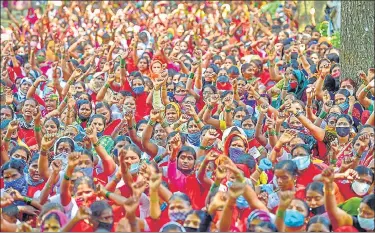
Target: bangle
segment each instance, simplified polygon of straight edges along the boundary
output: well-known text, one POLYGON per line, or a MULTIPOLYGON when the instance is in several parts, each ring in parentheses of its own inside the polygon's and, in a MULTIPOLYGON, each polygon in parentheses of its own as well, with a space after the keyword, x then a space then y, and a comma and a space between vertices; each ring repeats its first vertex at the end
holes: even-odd
POLYGON ((125 68, 126 62, 125 64, 125 59, 121 58, 120 61, 120 68, 125 68))
POLYGON ((111 192, 107 191, 105 195, 106 198, 109 199, 109 194, 110 196, 111 192))
POLYGON ((66 103, 68 103, 68 98, 66 96, 64 99, 65 104, 66 103))
POLYGON ((23 200, 26 204, 30 205, 32 201, 32 199, 28 197, 24 197, 23 200))
POLYGON ((320 119, 324 119, 327 115, 328 114, 324 111, 322 111, 319 116, 320 119))
POLYGON ((37 85, 36 87, 33 83, 33 87, 36 89, 37 89, 37 85))
POLYGON ((281 150, 281 148, 274 147, 273 150, 274 148, 275 152, 279 153, 281 150))
POLYGON ((348 111, 348 115, 352 115, 352 112, 350 111, 348 111))
POLYGON ((306 105, 306 108, 312 109, 312 105, 306 105))
POLYGON ((197 124, 198 124, 202 121, 198 118, 199 119, 195 121, 195 120, 193 121, 197 124))
POLYGON ((300 111, 296 113, 293 115, 297 118, 304 112, 300 111))
POLYGON ((219 187, 219 185, 217 185, 214 183, 213 183, 210 188, 210 192, 213 192, 214 189, 219 187))
POLYGON ((6 142, 10 142, 12 140, 8 138, 4 138, 5 143, 6 142))
POLYGON ((74 81, 70 80, 72 81, 68 81, 69 86, 70 85, 73 85, 74 83, 74 81))
POLYGON ((233 110, 230 108, 225 108, 225 112, 229 113, 230 112, 233 110))
POLYGON ((46 186, 49 190, 50 189, 53 187, 51 185, 47 183, 46 186))
POLYGON ((194 79, 194 73, 193 72, 189 74, 188 78, 193 79, 194 79))
POLYGON ((37 132, 40 132, 41 130, 41 126, 34 126, 34 130, 37 132))
POLYGON ((205 146, 207 147, 203 146, 198 147, 203 150, 209 150, 213 148, 213 144, 212 146, 205 146))
POLYGON ((371 90, 367 89, 367 87, 366 88, 365 86, 364 91, 367 95, 371 90))
POLYGON ((165 128, 169 126, 168 122, 167 121, 163 121, 161 124, 162 127, 165 128))
POLYGON ((155 163, 159 163, 162 159, 163 158, 159 155, 155 157, 154 158, 155 163))
POLYGON ((148 122, 148 125, 153 126, 157 125, 156 124, 156 122, 150 119, 148 122))
POLYGON ((98 140, 97 142, 93 144, 94 148, 98 147, 100 145, 100 141, 98 140))
POLYGON ((283 219, 285 215, 285 210, 280 210, 278 209, 276 213, 276 216, 282 218, 283 219))
POLYGON ((331 159, 330 162, 331 164, 335 165, 337 161, 337 159, 331 159))
POLYGON ((111 86, 107 83, 103 86, 105 86, 105 88, 109 88, 111 86))
POLYGON ((150 202, 155 203, 159 202, 159 198, 151 197, 150 198, 150 202))
POLYGON ((269 136, 277 136, 277 134, 276 130, 272 129, 270 129, 268 133, 269 136))
POLYGON ((66 175, 66 172, 64 175, 64 179, 68 181, 70 180, 70 177, 66 175))
POLYGON ((128 130, 136 129, 136 124, 131 125, 133 126, 128 127, 128 130))
POLYGON ((207 107, 210 111, 211 110, 214 108, 212 105, 207 105, 207 107))

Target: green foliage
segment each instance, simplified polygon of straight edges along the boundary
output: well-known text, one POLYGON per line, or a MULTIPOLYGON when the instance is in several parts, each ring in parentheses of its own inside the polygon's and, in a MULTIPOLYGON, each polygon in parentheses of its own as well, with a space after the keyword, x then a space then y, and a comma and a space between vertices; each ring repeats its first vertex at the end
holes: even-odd
POLYGON ((319 32, 320 32, 323 37, 327 37, 328 35, 329 26, 329 22, 328 21, 325 21, 321 22, 321 23, 316 26, 318 27, 316 27, 319 32))
POLYGON ((334 32, 331 38, 332 47, 333 45, 335 48, 339 48, 341 44, 341 35, 339 31, 335 31, 337 32, 334 32))

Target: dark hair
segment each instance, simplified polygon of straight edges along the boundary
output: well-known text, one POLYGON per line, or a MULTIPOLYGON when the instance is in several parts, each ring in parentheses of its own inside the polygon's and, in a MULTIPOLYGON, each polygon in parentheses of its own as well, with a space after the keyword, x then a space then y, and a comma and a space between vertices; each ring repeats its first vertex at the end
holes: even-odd
POLYGON ((195 150, 192 147, 188 146, 182 146, 182 147, 179 152, 177 158, 178 159, 183 152, 186 152, 192 155, 193 155, 193 156, 195 160, 197 159, 195 150))
POLYGON ((7 109, 11 111, 12 120, 14 117, 14 111, 10 106, 6 105, 1 105, 0 107, 0 111, 2 109, 7 109))
POLYGON ((49 202, 42 205, 42 208, 40 212, 39 217, 41 218, 47 213, 52 210, 58 210, 62 212, 64 212, 64 208, 63 207, 60 203, 49 202))
POLYGON ((51 122, 52 120, 58 129, 60 128, 60 123, 59 119, 54 117, 50 117, 50 118, 45 119, 44 124, 45 125, 47 121, 51 120, 51 122))
POLYGON ((134 144, 131 144, 127 145, 124 147, 125 151, 131 150, 132 151, 138 155, 139 159, 141 158, 142 152, 138 146, 134 144))
POLYGON ((206 212, 201 210, 190 210, 187 214, 186 216, 193 214, 197 215, 198 217, 201 221, 202 222, 203 222, 205 217, 206 217, 206 212))
POLYGON ((22 103, 22 107, 24 107, 24 105, 26 102, 27 101, 33 101, 35 104, 37 108, 38 106, 38 102, 33 98, 29 98, 25 99, 22 103))
POLYGON ((353 123, 353 121, 349 115, 346 114, 342 114, 337 117, 337 121, 342 118, 345 118, 351 126, 353 123))
POLYGON ((237 107, 234 111, 233 116, 235 116, 237 112, 242 111, 244 111, 246 115, 250 115, 249 114, 248 110, 244 107, 242 106, 237 107))
POLYGON ((309 145, 303 144, 297 144, 291 151, 291 155, 293 156, 294 151, 298 148, 302 148, 309 154, 307 155, 311 155, 311 147, 310 149, 309 145))
POLYGON ((24 169, 25 165, 21 162, 18 160, 14 160, 12 159, 2 165, 1 170, 1 176, 3 176, 4 171, 10 169, 14 169, 18 171, 23 177, 24 173, 24 169))
POLYGON ((137 131, 142 124, 146 124, 149 122, 147 120, 143 119, 139 121, 138 121, 136 125, 136 126, 137 131))
POLYGON ((316 182, 309 183, 306 188, 305 191, 305 195, 307 192, 307 191, 311 190, 317 192, 322 195, 324 195, 324 192, 323 187, 324 189, 324 185, 323 183, 319 181, 314 181, 316 182))
POLYGON ((306 208, 307 213, 306 217, 308 217, 310 213, 310 209, 306 201, 299 198, 294 198, 294 200, 296 200, 300 201, 304 204, 305 210, 306 208))
MULTIPOLYGON (((101 114, 93 114, 90 118, 87 124, 90 125, 91 125, 92 121, 97 118, 102 119, 104 126, 105 129, 106 124, 106 120, 104 116, 101 114)), ((102 130, 104 131, 104 129, 102 130)))
POLYGON ((375 194, 371 194, 367 195, 364 197, 363 198, 361 201, 361 203, 363 203, 369 206, 370 209, 374 210, 375 208, 375 194))
POLYGON ((313 224, 317 223, 321 223, 322 224, 329 229, 330 233, 332 230, 332 226, 329 218, 322 215, 316 215, 310 219, 306 227, 306 231, 307 231, 309 227, 313 224))
MULTIPOLYGON (((41 225, 42 227, 46 221, 50 219, 54 218, 60 223, 61 220, 60 219, 59 215, 56 213, 47 212, 45 216, 43 217, 41 225)), ((63 210, 62 212, 64 212, 63 210)))
POLYGON ((255 126, 257 124, 257 120, 258 120, 254 115, 247 115, 242 119, 241 124, 241 126, 243 122, 249 119, 250 119, 255 126))
POLYGON ((291 160, 283 160, 279 162, 275 165, 275 170, 284 170, 293 176, 296 176, 298 172, 298 170, 297 166, 295 162, 291 160))
POLYGON ((204 88, 210 88, 216 95, 217 92, 217 90, 216 86, 209 84, 207 84, 203 86, 202 90, 206 89, 204 88))
POLYGON ((90 209, 92 213, 92 216, 96 218, 100 217, 100 216, 104 210, 109 209, 113 210, 112 209, 112 206, 109 205, 107 201, 103 200, 99 201, 97 201, 93 202, 90 206, 90 209))
POLYGON ((276 226, 272 222, 268 222, 262 221, 256 226, 260 227, 267 228, 271 230, 271 232, 278 232, 278 230, 276 226))
POLYGON ((170 196, 169 202, 177 199, 181 199, 186 202, 187 202, 187 204, 191 205, 191 200, 185 193, 181 192, 177 191, 179 192, 174 192, 171 197, 170 196))
POLYGON ((2 214, 4 214, 10 217, 14 217, 17 218, 19 214, 19 210, 17 206, 18 205, 12 204, 3 208, 2 209, 2 214))
POLYGON ((110 111, 111 111, 110 107, 111 108, 107 102, 98 102, 97 104, 96 102, 95 108, 95 112, 99 109, 104 107, 105 108, 110 111))
MULTIPOLYGON (((78 100, 76 104, 78 110, 79 110, 81 106, 86 104, 89 105, 91 110, 92 110, 92 106, 90 101, 86 100, 78 100)), ((84 94, 88 94, 86 93, 81 93, 84 94)))
POLYGON ((31 153, 26 147, 17 145, 18 146, 13 147, 9 153, 9 156, 12 157, 12 156, 16 151, 21 150, 25 152, 26 152, 26 157, 27 155, 26 162, 28 162, 28 161, 31 157, 31 153))
POLYGON ((373 170, 365 166, 360 165, 358 166, 354 169, 358 174, 359 175, 367 175, 371 176, 372 180, 372 184, 374 181, 374 172, 372 171, 373 170))
POLYGON ((227 71, 229 76, 229 74, 236 75, 240 75, 240 73, 238 67, 234 65, 232 65, 227 71))
POLYGON ((339 63, 339 56, 335 53, 331 53, 326 55, 327 59, 328 59, 332 62, 339 63))
POLYGON ((94 160, 93 154, 90 150, 84 149, 80 152, 83 154, 88 156, 91 160, 91 161, 95 161, 94 160))
POLYGON ((83 177, 79 177, 74 183, 73 189, 73 193, 76 193, 77 191, 78 186, 82 184, 86 184, 95 191, 96 190, 94 182, 92 178, 87 176, 81 176, 83 177))
POLYGON ((131 80, 131 84, 133 87, 133 82, 138 79, 141 80, 143 87, 145 84, 145 80, 141 77, 134 77, 132 81, 131 80))
POLYGON ((214 62, 217 60, 218 60, 222 61, 222 57, 218 55, 214 55, 212 59, 213 63, 214 62))
MULTIPOLYGON (((91 97, 92 96, 85 92, 80 92, 75 94, 75 99, 76 99, 80 98, 80 96, 84 95, 88 96, 88 102, 90 103, 92 99, 91 97)), ((77 101, 77 105, 78 103, 80 101, 85 101, 85 100, 79 100, 77 101)), ((79 110, 78 105, 77 106, 77 107, 79 110)), ((86 102, 85 104, 87 104, 86 102)))
POLYGON ((64 142, 64 143, 68 143, 71 150, 72 151, 74 151, 75 145, 74 147, 74 142, 71 138, 67 137, 65 137, 58 139, 56 142, 56 150, 60 144, 64 142))

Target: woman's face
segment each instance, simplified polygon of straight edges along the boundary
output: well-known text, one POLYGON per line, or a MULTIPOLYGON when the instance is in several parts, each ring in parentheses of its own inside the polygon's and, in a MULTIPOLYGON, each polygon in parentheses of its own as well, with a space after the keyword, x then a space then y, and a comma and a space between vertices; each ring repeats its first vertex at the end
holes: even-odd
POLYGON ((192 133, 191 134, 199 132, 200 130, 198 126, 194 121, 190 121, 188 125, 188 133, 192 133))
POLYGON ((283 40, 287 39, 287 36, 286 35, 282 30, 279 34, 278 39, 279 37, 279 41, 283 41, 283 40))
POLYGON ((242 128, 245 129, 254 129, 255 127, 255 126, 251 119, 248 119, 242 122, 242 128))
POLYGON ((305 223, 309 222, 308 221, 308 217, 307 219, 309 211, 308 208, 307 210, 305 205, 301 200, 297 199, 296 199, 292 200, 292 201, 287 209, 290 210, 294 210, 299 212, 305 216, 305 223))
POLYGON ((212 82, 214 78, 215 74, 214 70, 211 68, 207 68, 204 74, 205 81, 208 82, 212 82))
POLYGON ((91 123, 91 125, 93 125, 96 129, 97 132, 102 132, 104 129, 104 123, 102 118, 96 117, 98 118, 94 118, 91 123))
POLYGON ((140 69, 138 70, 142 72, 144 71, 148 68, 148 64, 146 60, 144 59, 140 59, 137 65, 137 68, 140 69))
POLYGON ((54 217, 56 216, 52 216, 43 222, 44 226, 43 224, 44 232, 60 232, 61 228, 60 222, 54 217))
POLYGON ((88 94, 84 93, 86 94, 81 94, 78 99, 79 100, 88 100, 89 102, 89 98, 88 94))
POLYGON ((57 154, 64 153, 68 153, 68 154, 72 152, 72 150, 70 144, 67 142, 61 142, 57 147, 57 154))
POLYGON ((27 93, 30 88, 32 84, 28 82, 23 82, 21 86, 20 87, 20 88, 23 93, 27 93))
POLYGON ((237 111, 234 116, 234 120, 237 120, 242 121, 242 119, 246 116, 246 112, 244 111, 237 111))
POLYGON ((335 97, 335 104, 337 105, 341 104, 345 102, 347 98, 342 94, 336 94, 335 97))
POLYGON ((311 189, 306 192, 306 201, 310 208, 316 208, 324 205, 324 195, 318 192, 311 189))
POLYGON ((300 127, 303 127, 302 123, 294 116, 291 116, 289 122, 289 126, 294 129, 296 129, 300 127))
POLYGON ((55 134, 59 131, 58 130, 57 126, 53 120, 49 119, 50 120, 45 121, 43 129, 45 133, 50 134, 55 134))
POLYGON ((342 117, 343 118, 338 119, 336 123, 336 128, 339 127, 350 127, 350 125, 347 119, 342 117))
POLYGON ((136 106, 135 101, 133 97, 126 97, 124 101, 124 108, 127 109, 134 111, 136 110, 136 106))
POLYGON ((67 127, 69 128, 66 128, 64 132, 64 136, 68 137, 72 139, 74 139, 78 134, 78 133, 77 129, 72 127, 67 127))
POLYGON ((125 163, 129 166, 133 164, 138 163, 140 162, 140 158, 139 157, 135 152, 131 150, 127 150, 127 151, 124 158, 125 163))
POLYGON ((360 203, 359 209, 358 212, 358 216, 359 216, 363 218, 370 219, 374 219, 375 215, 375 211, 368 206, 368 205, 364 203, 360 203))
POLYGON ((239 138, 235 138, 231 143, 230 147, 236 148, 240 148, 244 150, 245 150, 246 146, 245 148, 245 144, 243 140, 239 138))
POLYGON ((221 69, 218 74, 218 76, 228 76, 228 74, 226 70, 225 69, 221 69))
POLYGON ((186 227, 197 229, 199 228, 201 221, 201 219, 194 213, 189 215, 188 215, 185 220, 183 226, 186 227))
POLYGON ((162 71, 162 66, 160 62, 157 62, 153 63, 151 68, 153 73, 158 74, 162 71))
POLYGON ((310 58, 313 62, 313 63, 317 65, 319 61, 319 59, 318 54, 315 53, 311 55, 310 58))
POLYGON ((181 152, 181 153, 178 159, 178 167, 182 170, 188 171, 189 170, 193 169, 195 161, 194 156, 188 152, 181 152))
POLYGON ((176 122, 178 119, 178 115, 174 107, 172 107, 166 110, 166 117, 168 122, 176 122))
POLYGON ((225 69, 229 69, 232 65, 234 65, 231 59, 227 58, 228 59, 225 59, 224 65, 225 69))
POLYGON ((3 176, 4 180, 4 181, 8 182, 13 181, 20 178, 22 176, 19 172, 19 171, 13 168, 11 168, 4 170, 3 176))
POLYGON ((74 86, 76 94, 77 93, 81 93, 85 92, 85 91, 84 87, 80 84, 75 84, 74 86))
POLYGON ((293 190, 295 183, 294 181, 295 177, 294 177, 284 169, 276 169, 275 171, 276 181, 277 179, 277 184, 281 191, 293 190))
POLYGON ((84 117, 87 118, 89 118, 91 114, 91 109, 89 104, 84 104, 80 106, 79 110, 79 114, 84 117))
POLYGON ((173 213, 186 213, 191 210, 191 206, 185 201, 179 198, 177 198, 170 201, 169 200, 168 211, 169 216, 173 213))
POLYGON ((16 150, 12 155, 13 158, 21 159, 25 161, 26 162, 27 162, 27 158, 28 158, 26 151, 19 149, 20 150, 16 150))
POLYGON ((111 118, 110 112, 107 108, 103 106, 103 107, 96 109, 96 113, 99 114, 103 115, 105 117, 107 125, 110 121, 110 116, 111 118))
POLYGON ((137 130, 137 135, 141 135, 145 128, 146 128, 146 124, 143 124, 139 125, 139 126, 137 130))
POLYGON ((305 142, 300 137, 296 137, 294 138, 288 143, 287 143, 285 148, 289 153, 296 145, 301 144, 305 144, 305 142))
POLYGON ((188 48, 188 46, 186 42, 181 42, 180 45, 180 49, 182 52, 186 52, 188 48))
POLYGON ((32 180, 36 181, 40 180, 41 177, 40 177, 38 169, 38 160, 36 160, 32 162, 29 166, 29 173, 32 180))
POLYGON ((340 115, 341 115, 341 108, 337 105, 333 105, 329 112, 330 114, 333 113, 340 115))
POLYGON ((186 108, 185 109, 189 106, 196 106, 196 99, 192 96, 188 96, 190 97, 185 98, 183 102, 182 103, 182 108, 186 108))
POLYGON ((83 199, 84 202, 86 202, 95 192, 89 185, 85 183, 81 183, 81 184, 77 186, 77 189, 75 194, 75 198, 78 199, 83 199))
POLYGON ((211 88, 207 87, 203 89, 203 94, 202 92, 203 98, 204 100, 208 100, 206 99, 215 93, 214 92, 211 88))
MULTIPOLYGON (((354 92, 354 88, 352 84, 348 81, 345 81, 341 83, 340 88, 343 89, 347 89, 349 92, 352 91, 354 92)), ((338 69, 340 68, 336 67, 334 69, 338 68, 338 69)))

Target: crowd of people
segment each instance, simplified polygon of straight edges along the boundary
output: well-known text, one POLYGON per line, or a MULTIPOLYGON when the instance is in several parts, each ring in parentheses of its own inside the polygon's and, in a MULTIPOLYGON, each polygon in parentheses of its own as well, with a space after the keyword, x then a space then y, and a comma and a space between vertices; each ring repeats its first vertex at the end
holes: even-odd
POLYGON ((374 231, 375 204, 374 189, 374 75, 374 67, 358 72, 358 77, 341 77, 340 49, 332 46, 330 39, 317 29, 313 10, 306 13, 312 22, 302 29, 298 24, 297 1, 92 1, 51 2, 27 10, 27 16, 17 19, 9 8, 4 8, 11 22, 8 27, 1 27, 1 173, 0 177, 1 199, 0 231, 71 232, 99 231, 104 232, 303 232, 355 232, 374 231))

